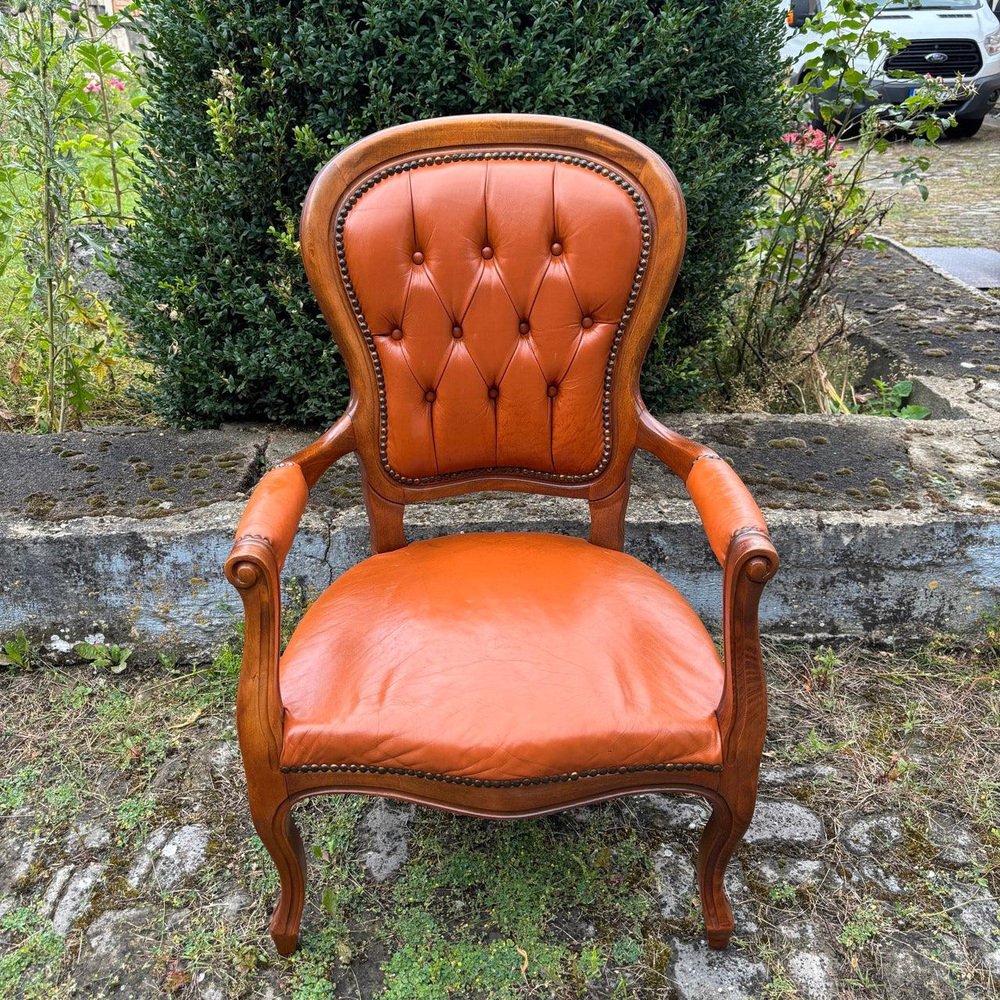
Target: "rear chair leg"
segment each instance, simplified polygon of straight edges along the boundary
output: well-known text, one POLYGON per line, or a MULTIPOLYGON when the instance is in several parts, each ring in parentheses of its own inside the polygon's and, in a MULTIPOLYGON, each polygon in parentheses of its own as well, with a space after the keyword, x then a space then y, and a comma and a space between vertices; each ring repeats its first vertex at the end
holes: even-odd
POLYGON ((273 811, 261 809, 262 815, 252 809, 254 825, 279 874, 281 889, 279 899, 271 918, 270 933, 279 953, 284 956, 292 954, 297 946, 305 896, 306 872, 306 859, 304 847, 298 830, 291 818, 291 801, 285 798, 273 811))
POLYGON ((724 887, 724 877, 728 863, 749 825, 752 814, 744 820, 737 817, 728 802, 721 800, 713 804, 713 812, 703 832, 698 857, 698 880, 709 947, 714 950, 726 949, 735 925, 732 908, 724 887))

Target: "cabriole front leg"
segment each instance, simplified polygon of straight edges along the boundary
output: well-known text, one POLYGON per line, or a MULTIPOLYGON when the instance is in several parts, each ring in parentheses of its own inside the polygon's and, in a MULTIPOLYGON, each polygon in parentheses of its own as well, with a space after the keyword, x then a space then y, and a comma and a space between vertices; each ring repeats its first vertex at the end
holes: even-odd
POLYGON ((286 799, 272 808, 265 802, 251 802, 251 812, 254 825, 278 872, 280 883, 280 896, 271 918, 269 930, 278 952, 284 956, 292 954, 297 948, 305 897, 306 877, 306 856, 301 836, 291 817, 291 800, 286 799))

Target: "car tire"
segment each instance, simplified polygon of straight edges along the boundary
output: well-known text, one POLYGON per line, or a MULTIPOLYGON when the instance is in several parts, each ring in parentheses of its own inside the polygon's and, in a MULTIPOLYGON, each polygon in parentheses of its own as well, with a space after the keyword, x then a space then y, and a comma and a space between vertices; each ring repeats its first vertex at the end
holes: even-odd
POLYGON ((946 130, 944 134, 946 138, 955 138, 959 139, 970 138, 976 135, 979 131, 985 119, 981 117, 979 118, 966 118, 956 120, 956 124, 946 130))

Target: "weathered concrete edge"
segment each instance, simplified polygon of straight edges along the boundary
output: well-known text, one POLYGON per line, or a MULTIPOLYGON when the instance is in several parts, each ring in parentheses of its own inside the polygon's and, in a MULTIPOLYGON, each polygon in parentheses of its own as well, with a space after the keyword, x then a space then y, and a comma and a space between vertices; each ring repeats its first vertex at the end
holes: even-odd
MULTIPOLYGON (((23 629, 31 639, 55 652, 96 633, 135 649, 134 662, 154 662, 158 654, 201 660, 218 650, 239 619, 240 600, 221 573, 242 502, 222 502, 182 516, 152 520, 85 518, 55 526, 0 520, 0 550, 14 577, 0 606, 0 637, 23 629), (26 583, 46 579, 44 590, 26 583)), ((831 512, 776 510, 768 513, 772 534, 785 565, 767 589, 761 611, 762 624, 770 635, 815 640, 848 635, 884 642, 912 640, 933 631, 964 631, 1000 601, 1000 522, 988 516, 944 512, 931 518, 905 511, 831 512)), ((692 506, 683 499, 634 504, 627 525, 627 549, 672 582, 714 629, 720 620, 721 575, 692 506)), ((415 509, 407 525, 411 539, 453 532, 457 524, 471 531, 535 530, 583 535, 586 523, 584 505, 546 499, 514 509, 503 499, 415 509)), ((368 555, 368 532, 362 508, 351 508, 330 521, 308 510, 283 575, 286 582, 294 579, 307 597, 318 595, 335 577, 368 555)))

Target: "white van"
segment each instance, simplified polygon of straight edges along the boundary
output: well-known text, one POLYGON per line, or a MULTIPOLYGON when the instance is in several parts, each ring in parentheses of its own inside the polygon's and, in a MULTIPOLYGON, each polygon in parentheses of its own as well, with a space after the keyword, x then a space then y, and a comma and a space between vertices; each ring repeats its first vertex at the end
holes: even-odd
MULTIPOLYGON (((959 74, 977 90, 973 96, 944 104, 938 113, 953 115, 958 123, 947 131, 947 136, 970 137, 978 132, 986 115, 992 112, 1000 101, 1000 21, 984 0, 918 0, 914 4, 904 0, 886 4, 876 15, 875 26, 908 40, 910 45, 875 66, 860 59, 856 68, 871 74, 872 86, 881 96, 877 103, 898 104, 914 91, 911 82, 884 75, 887 71, 902 70, 941 77, 947 82, 959 74)), ((782 54, 791 61, 791 80, 799 83, 807 56, 802 51, 806 44, 822 37, 808 29, 808 19, 823 9, 827 0, 790 0, 789 31, 782 54)))

